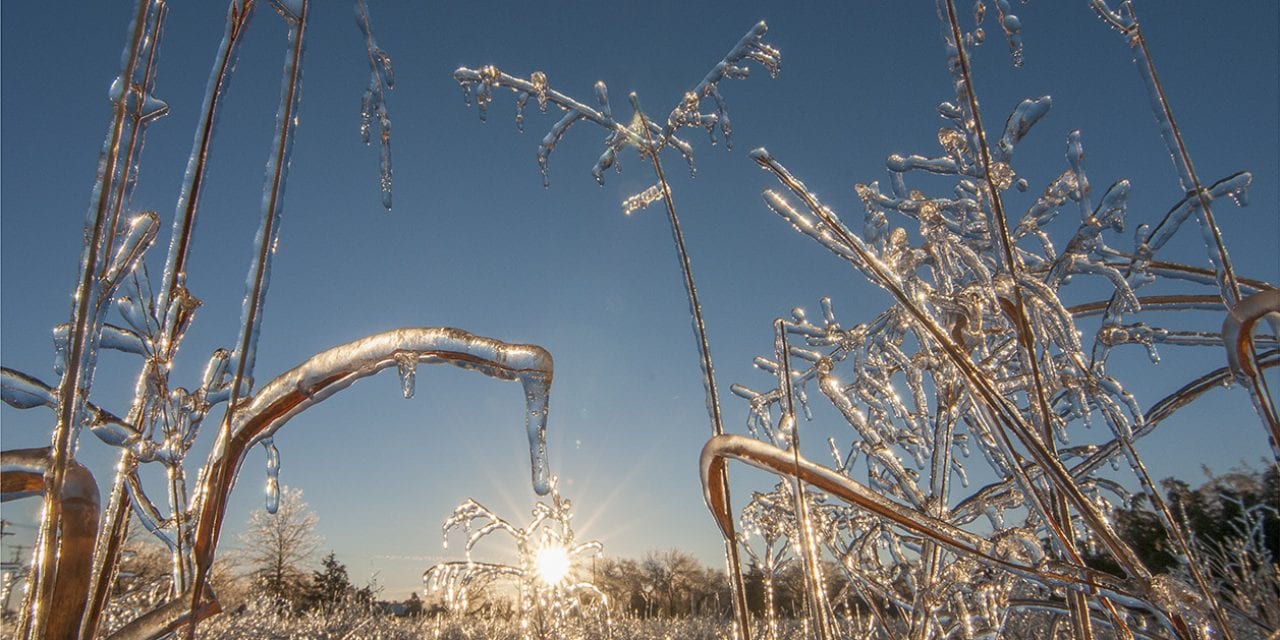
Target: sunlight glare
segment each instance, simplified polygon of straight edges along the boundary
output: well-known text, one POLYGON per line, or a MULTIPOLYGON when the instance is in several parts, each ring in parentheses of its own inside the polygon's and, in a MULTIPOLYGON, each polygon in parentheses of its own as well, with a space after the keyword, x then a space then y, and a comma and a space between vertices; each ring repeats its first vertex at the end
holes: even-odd
POLYGON ((539 578, 548 585, 554 586, 562 581, 568 573, 570 568, 570 561, 566 550, 558 544, 551 544, 538 550, 535 559, 535 567, 539 578))

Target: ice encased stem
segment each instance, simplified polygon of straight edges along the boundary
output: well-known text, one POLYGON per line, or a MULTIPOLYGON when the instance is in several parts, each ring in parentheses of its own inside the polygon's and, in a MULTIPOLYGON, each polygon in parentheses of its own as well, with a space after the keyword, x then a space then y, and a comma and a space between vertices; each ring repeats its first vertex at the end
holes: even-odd
POLYGON ((390 56, 378 46, 372 27, 366 0, 355 0, 355 14, 357 23, 364 37, 370 66, 370 79, 361 102, 361 117, 360 132, 362 140, 366 145, 370 144, 372 130, 376 121, 379 145, 379 181, 382 203, 385 209, 390 210, 392 205, 391 121, 388 113, 386 92, 395 88, 395 79, 390 56))
POLYGON ((133 173, 145 125, 163 112, 150 97, 154 75, 154 65, 164 14, 163 7, 141 0, 137 3, 130 33, 122 59, 122 70, 110 93, 114 114, 103 146, 85 226, 85 239, 69 324, 69 336, 63 375, 58 390, 58 405, 41 519, 37 534, 35 555, 16 635, 42 638, 46 630, 55 589, 58 531, 62 521, 62 490, 68 467, 72 463, 89 391, 92 385, 101 328, 115 289, 121 284, 121 272, 117 269, 114 281, 103 278, 108 268, 119 213, 126 205, 134 179, 133 173))

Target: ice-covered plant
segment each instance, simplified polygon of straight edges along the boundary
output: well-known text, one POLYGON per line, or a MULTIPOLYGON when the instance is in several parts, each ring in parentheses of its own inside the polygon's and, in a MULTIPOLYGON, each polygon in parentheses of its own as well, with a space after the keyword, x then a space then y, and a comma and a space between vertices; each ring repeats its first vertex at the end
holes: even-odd
POLYGON ((465 532, 465 560, 440 563, 429 568, 422 576, 428 591, 441 593, 449 610, 462 614, 468 613, 471 597, 497 583, 513 582, 517 590, 517 608, 521 638, 536 639, 574 637, 586 628, 607 628, 609 621, 606 595, 582 575, 581 560, 601 554, 604 545, 597 541, 578 542, 571 526, 572 504, 553 490, 551 503, 535 502, 530 521, 520 528, 470 498, 460 504, 443 525, 446 546, 451 532, 459 528, 465 532), (497 531, 509 535, 515 545, 516 563, 477 562, 471 558, 472 551, 479 542, 497 531))
MULTIPOLYGON (((55 328, 57 386, 7 367, 0 374, 4 402, 20 409, 49 406, 56 415, 51 448, 3 451, 4 500, 42 494, 45 503, 15 638, 89 638, 97 635, 113 588, 132 514, 169 548, 171 563, 170 587, 158 599, 139 599, 135 617, 110 637, 147 638, 160 636, 218 611, 218 602, 208 585, 228 497, 249 449, 260 442, 268 452, 267 510, 278 504, 279 454, 271 438, 291 418, 363 378, 392 367, 399 372, 405 397, 412 395, 417 364, 450 364, 523 384, 534 488, 543 494, 549 489, 545 445, 548 394, 552 379, 551 355, 535 345, 510 344, 450 328, 404 328, 377 334, 319 353, 255 389, 255 364, 272 264, 277 248, 290 153, 300 105, 300 80, 310 0, 274 0, 269 3, 288 28, 279 107, 266 168, 259 226, 246 281, 239 330, 232 348, 215 350, 196 385, 178 386, 169 373, 201 301, 187 286, 187 268, 216 122, 256 0, 231 0, 209 80, 175 214, 169 249, 159 280, 151 278, 143 258, 158 236, 159 218, 155 212, 130 213, 146 125, 168 112, 168 105, 155 94, 156 68, 166 9, 165 0, 138 0, 118 77, 111 86, 112 113, 85 226, 85 241, 70 321, 55 328), (99 351, 105 348, 136 356, 141 364, 132 405, 119 414, 88 402, 99 351), (93 474, 74 459, 82 429, 120 451, 112 489, 103 509, 93 474), (206 418, 222 405, 215 441, 194 489, 188 490, 185 466, 206 418), (159 507, 140 481, 140 470, 149 465, 161 469, 166 479, 167 509, 159 507)), ((355 1, 356 15, 368 52, 372 75, 362 103, 361 132, 367 143, 376 118, 381 150, 380 171, 384 205, 391 203, 390 125, 385 94, 394 84, 390 59, 375 40, 364 0, 355 1)))
MULTIPOLYGON (((1094 10, 1127 38, 1185 192, 1157 225, 1139 224, 1132 239, 1114 234, 1125 229, 1128 181, 1120 178, 1098 196, 1085 170, 1083 134, 1073 131, 1066 141, 1065 168, 1018 214, 1010 188, 1030 188, 1014 167, 1016 146, 1053 105, 1048 95, 1017 104, 1002 129, 988 131, 979 108, 967 49, 980 41, 985 2, 976 2, 977 25, 965 32, 952 0, 939 0, 938 7, 956 99, 940 105, 939 150, 927 155, 890 155, 887 191, 875 182, 856 186, 865 209, 861 229, 851 226, 764 148, 751 156, 785 188, 763 192, 767 207, 885 291, 892 301, 880 314, 851 325, 840 322, 830 299, 822 299, 820 319, 798 309, 775 326, 774 356, 756 362, 776 379, 764 392, 736 384, 733 392, 750 402, 749 436, 715 436, 703 450, 703 478, 708 501, 728 540, 733 538, 733 513, 724 499, 721 480, 727 458, 739 459, 821 489, 845 503, 813 514, 778 504, 779 516, 793 518, 802 541, 810 529, 873 611, 889 613, 876 637, 936 638, 998 636, 1035 617, 1045 633, 1059 629, 1084 639, 1104 627, 1119 636, 1231 637, 1238 625, 1254 625, 1218 592, 1212 572, 1149 478, 1137 445, 1161 421, 1215 384, 1239 379, 1248 390, 1276 445, 1276 418, 1260 368, 1277 363, 1273 352, 1255 356, 1253 326, 1280 306, 1274 286, 1235 275, 1211 211, 1213 201, 1228 198, 1241 205, 1252 176, 1242 171, 1204 187, 1195 172, 1158 81, 1132 5, 1093 1, 1094 10), (1145 411, 1106 366, 1113 346, 1143 344, 1156 361, 1156 346, 1226 342, 1230 365, 1207 373, 1145 411), (1153 574, 1111 526, 1110 509, 1130 495, 1099 471, 1110 460, 1123 460, 1159 515, 1186 570, 1186 580, 1153 574), (852 430, 847 440, 830 439, 831 468, 800 457, 795 403, 808 412, 815 391, 852 430), (1208 268, 1160 260, 1157 252, 1191 216, 1197 218, 1209 255, 1208 268), (1159 328, 1159 313, 1209 308, 1227 316, 1221 330, 1188 332, 1159 328), (1070 305, 1064 289, 1073 277, 1095 279, 1111 288, 1105 299, 1070 305), (1080 212, 1074 230, 1056 245, 1045 229, 1054 218, 1073 208, 1080 212), (1078 426, 1102 423, 1112 438, 1099 444, 1070 446, 1078 426), (927 194, 908 182, 922 172, 954 180, 950 192, 927 194), (987 466, 998 481, 966 492, 969 457, 987 466), (1124 575, 1102 573, 1083 562, 1085 547, 1109 554, 1124 575), (1155 282, 1169 283, 1179 294, 1139 295, 1155 282), (1091 344, 1082 337, 1081 320, 1100 317, 1091 344)), ((1021 63, 1021 24, 1005 1, 995 4, 1017 65, 1021 63)), ((831 628, 831 613, 815 588, 810 611, 823 635, 831 628)))

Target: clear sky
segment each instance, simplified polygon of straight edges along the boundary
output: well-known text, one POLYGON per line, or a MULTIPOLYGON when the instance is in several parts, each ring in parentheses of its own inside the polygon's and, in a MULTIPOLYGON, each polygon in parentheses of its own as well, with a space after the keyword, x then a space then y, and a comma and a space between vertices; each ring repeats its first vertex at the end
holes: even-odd
MULTIPOLYGON (((776 81, 753 64, 751 78, 722 84, 736 131, 731 152, 690 130, 700 172, 691 180, 677 155, 665 158, 701 293, 730 430, 745 432, 746 404, 727 394, 730 382, 765 387, 771 378, 751 368, 752 356, 772 353, 772 319, 831 295, 845 325, 869 319, 890 301, 857 273, 768 212, 758 193, 776 185, 745 152, 764 145, 848 220, 862 219, 853 184, 886 179, 883 160, 891 153, 937 155, 938 102, 953 99, 934 3, 686 3, 375 2, 370 10, 379 41, 394 59, 399 84, 391 96, 396 207, 389 215, 379 205, 376 150, 359 144, 359 101, 369 75, 363 42, 348 2, 316 2, 312 8, 298 129, 257 367, 259 384, 329 346, 399 326, 453 326, 501 340, 542 344, 556 359, 549 434, 553 469, 576 506, 579 536, 601 540, 610 555, 639 556, 651 548, 680 547, 719 567, 720 538, 700 498, 695 460, 709 433, 687 307, 664 213, 656 207, 625 218, 618 203, 653 183, 652 173, 632 154, 602 189, 589 176, 605 132, 577 124, 551 156, 551 188, 543 189, 534 157, 538 142, 558 116, 528 108, 524 135, 514 127, 514 95, 496 93, 487 124, 464 104, 452 70, 490 64, 519 77, 541 69, 554 88, 590 104, 595 80, 607 82, 616 114, 629 113, 625 95, 635 90, 650 113, 664 114, 761 18, 784 59, 776 81)), ((459 552, 441 550, 439 527, 454 505, 471 496, 518 523, 532 506, 520 387, 457 369, 423 366, 413 400, 402 400, 393 372, 366 381, 296 418, 278 435, 285 484, 304 489, 326 542, 359 583, 376 572, 388 598, 404 597, 431 563, 459 552)), ((131 12, 126 2, 63 4, 3 2, 0 300, 3 363, 54 383, 50 327, 68 318, 86 205, 110 111, 107 98, 131 12)), ((1129 223, 1154 222, 1182 196, 1126 45, 1080 1, 1016 4, 1024 29, 1026 66, 1015 71, 989 9, 986 43, 974 54, 978 90, 988 128, 997 128, 1021 98, 1051 94, 1055 107, 1020 147, 1014 168, 1033 185, 1010 205, 1019 212, 1063 169, 1067 133, 1082 130, 1090 178, 1098 192, 1117 178, 1132 180, 1129 223)), ((1250 208, 1216 208, 1239 274, 1279 281, 1277 4, 1258 2, 1139 5, 1154 57, 1201 177, 1210 182, 1244 168, 1255 172, 1250 208)), ((210 351, 234 343, 276 106, 286 34, 281 20, 263 5, 251 25, 218 130, 187 284, 204 301, 173 372, 174 384, 194 387, 210 351)), ((148 262, 158 274, 205 83, 224 21, 221 2, 170 5, 156 91, 172 112, 149 129, 133 210, 155 209, 166 223, 148 262)), ((1220 471, 1268 456, 1266 441, 1241 389, 1213 392, 1140 444, 1154 475, 1198 479, 1201 463, 1220 471)), ((1147 407, 1192 377, 1225 363, 1221 349, 1164 349, 1165 364, 1153 368, 1139 348, 1129 348, 1113 368, 1147 407)), ((101 357, 93 400, 124 414, 140 363, 112 352, 101 357)), ((231 501, 224 547, 262 501, 264 454, 251 454, 231 501)), ((51 414, 2 409, 4 449, 47 445, 51 414)), ((114 452, 86 435, 79 454, 107 487, 114 452)), ((4 543, 28 543, 36 500, 4 505, 19 534, 4 543)), ((1190 222, 1168 256, 1203 265, 1198 235, 1190 222)), ((762 474, 738 472, 740 494, 773 484, 762 474)), ((1060 241, 1077 224, 1070 208, 1049 232, 1060 241)), ((193 480, 212 439, 205 433, 187 467, 193 480)), ((811 424, 814 444, 848 427, 811 424)))

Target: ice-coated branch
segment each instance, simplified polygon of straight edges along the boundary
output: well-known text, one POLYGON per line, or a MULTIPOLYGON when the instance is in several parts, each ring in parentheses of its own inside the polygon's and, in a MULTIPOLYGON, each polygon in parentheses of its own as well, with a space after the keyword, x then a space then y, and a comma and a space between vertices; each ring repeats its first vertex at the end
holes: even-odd
MULTIPOLYGON (((85 239, 69 323, 70 328, 65 367, 58 389, 58 406, 42 514, 36 541, 35 564, 28 576, 28 586, 15 636, 32 638, 45 637, 54 593, 57 536, 63 519, 61 494, 68 467, 72 464, 81 418, 96 366, 97 345, 108 304, 123 272, 113 268, 113 249, 121 213, 128 198, 144 127, 167 109, 151 94, 155 78, 154 67, 164 16, 163 5, 146 0, 138 0, 120 71, 109 93, 114 112, 103 147, 85 227, 85 239), (115 273, 112 279, 105 278, 109 271, 115 273)), ((134 260, 146 247, 139 245, 134 260)))
POLYGON ((215 442, 202 475, 192 508, 196 517, 191 553, 195 566, 195 581, 188 590, 118 632, 120 638, 154 638, 219 611, 205 581, 218 542, 227 499, 248 451, 255 444, 267 440, 293 417, 363 378, 394 366, 402 377, 410 375, 418 363, 446 364, 477 371, 494 378, 520 381, 526 398, 526 432, 530 447, 531 473, 535 490, 542 494, 550 490, 545 437, 549 392, 554 369, 550 354, 535 345, 510 344, 449 328, 404 328, 376 334, 320 353, 264 385, 253 397, 245 400, 227 432, 215 442))
MULTIPOLYGON (((256 5, 253 0, 230 0, 224 29, 206 86, 204 98, 176 208, 168 253, 157 299, 139 293, 136 298, 122 297, 117 301, 120 311, 137 334, 147 360, 140 375, 141 381, 129 415, 139 423, 150 424, 154 416, 148 412, 157 405, 148 395, 152 388, 167 388, 168 365, 172 360, 200 302, 185 288, 187 260, 190 254, 208 160, 222 99, 237 59, 240 44, 256 5)), ((117 476, 108 501, 105 518, 96 546, 90 604, 85 619, 85 636, 94 635, 109 598, 119 554, 127 531, 131 492, 128 485, 132 476, 123 472, 148 459, 129 448, 122 452, 117 476)), ((146 522, 145 508, 155 508, 149 503, 133 505, 146 522)), ((190 427, 192 434, 184 440, 193 440, 199 420, 195 419, 190 427)), ((181 484, 181 472, 171 475, 171 482, 181 484)), ((183 549, 173 548, 175 560, 181 557, 183 549)), ((173 468, 180 469, 180 458, 173 468)))
POLYGON ((763 20, 748 31, 721 61, 715 65, 695 88, 685 94, 684 98, 670 113, 659 144, 665 144, 665 140, 671 137, 678 128, 685 126, 703 127, 714 135, 714 128, 718 126, 725 138, 726 147, 731 148, 732 125, 729 118, 727 106, 719 91, 719 82, 724 79, 745 79, 751 70, 744 64, 750 59, 765 67, 772 78, 776 78, 780 70, 781 60, 780 50, 762 41, 769 28, 763 20), (701 113, 701 100, 710 97, 717 109, 714 115, 701 113))
MULTIPOLYGON (((1082 494, 1061 463, 1023 415, 974 363, 946 329, 907 292, 901 278, 862 241, 850 232, 811 192, 764 149, 757 149, 751 153, 753 159, 764 168, 772 172, 806 204, 813 217, 809 217, 788 206, 774 209, 799 230, 811 236, 864 272, 872 282, 888 291, 920 330, 934 341, 967 382, 970 391, 987 417, 1002 427, 994 434, 1007 459, 1015 460, 1011 443, 1005 439, 1011 434, 1027 449, 1033 460, 1046 470, 1055 488, 1063 493, 1122 565, 1133 575, 1145 575, 1145 569, 1130 547, 1118 537, 1093 503, 1082 494)), ((1037 500, 1038 490, 1023 473, 1018 463, 1009 467, 1020 478, 1019 482, 1033 504, 1042 509, 1046 507, 1037 500)), ((780 204, 780 200, 766 192, 766 199, 771 205, 780 204)))
MULTIPOLYGON (((596 82, 596 92, 602 107, 597 110, 549 87, 543 72, 534 72, 531 81, 509 75, 490 65, 477 70, 461 67, 454 72, 454 78, 462 85, 469 106, 473 96, 482 120, 486 118, 488 104, 492 101, 492 88, 505 87, 517 93, 517 124, 523 127, 523 106, 531 96, 536 96, 541 106, 550 103, 560 107, 564 115, 543 138, 538 149, 537 157, 545 186, 549 186, 548 159, 556 144, 563 138, 569 127, 579 121, 593 122, 609 131, 606 141, 607 147, 591 172, 598 182, 603 183, 603 172, 614 164, 617 150, 627 145, 640 147, 645 144, 637 125, 620 123, 614 119, 603 82, 596 82)), ((664 141, 674 147, 692 163, 692 147, 686 142, 673 135, 664 141)), ((655 124, 649 123, 658 140, 663 140, 663 129, 655 124)))
POLYGON ((793 453, 738 434, 712 437, 702 449, 700 467, 705 501, 719 525, 723 528, 734 515, 725 507, 718 483, 710 481, 731 458, 785 477, 795 474, 803 481, 855 506, 913 532, 939 542, 955 552, 976 557, 1019 576, 1038 582, 1044 581, 1059 587, 1092 592, 1097 590, 1118 601, 1164 613, 1152 605, 1146 594, 1151 587, 1139 581, 1122 579, 1082 566, 1045 560, 1035 565, 1027 565, 1011 559, 993 542, 943 521, 901 506, 860 484, 802 458, 797 468, 793 453))
POLYGON ((421 577, 428 592, 444 592, 446 607, 460 613, 467 613, 469 589, 483 587, 495 579, 504 578, 514 580, 518 589, 517 609, 521 628, 537 627, 539 637, 562 637, 567 614, 583 611, 591 602, 580 597, 585 594, 602 606, 606 601, 604 594, 590 582, 568 583, 569 571, 578 557, 599 554, 604 546, 597 541, 577 542, 572 526, 572 502, 562 498, 553 485, 550 504, 536 501, 531 511, 531 519, 523 526, 517 526, 471 498, 458 505, 443 524, 444 544, 448 547, 448 536, 455 529, 464 529, 466 560, 439 563, 429 568, 421 577), (473 548, 480 540, 495 532, 508 534, 515 546, 516 560, 511 564, 475 561, 470 557, 473 548), (565 572, 561 575, 549 575, 560 570, 565 572))
POLYGON ((226 498, 233 486, 245 456, 252 446, 275 433, 293 417, 365 377, 391 367, 399 367, 406 357, 416 363, 441 363, 478 371, 497 379, 521 381, 526 397, 526 430, 530 447, 532 477, 535 490, 542 494, 550 490, 550 481, 547 467, 545 437, 548 397, 553 371, 551 355, 535 345, 509 344, 450 328, 410 328, 377 334, 322 352, 263 386, 238 412, 228 431, 216 442, 205 467, 195 508, 198 515, 193 551, 198 569, 209 567, 221 527, 226 498))
POLYGON ((506 87, 517 94, 516 124, 523 131, 523 110, 529 99, 534 96, 543 112, 549 102, 566 112, 544 137, 539 147, 537 157, 545 186, 549 185, 548 158, 555 146, 572 125, 580 121, 590 121, 608 130, 604 150, 591 172, 598 183, 603 184, 605 171, 616 163, 618 153, 627 146, 645 149, 645 153, 655 153, 667 146, 677 148, 694 172, 692 147, 675 134, 678 129, 685 126, 702 127, 713 133, 717 125, 729 143, 732 131, 726 104, 719 90, 719 82, 725 78, 740 79, 749 76, 747 61, 757 61, 775 78, 780 68, 780 52, 763 41, 768 26, 762 21, 751 28, 740 40, 671 111, 664 127, 650 121, 645 127, 654 139, 646 141, 639 124, 633 121, 623 124, 614 119, 605 84, 597 81, 595 88, 598 110, 549 87, 545 73, 536 70, 528 80, 509 75, 492 66, 473 69, 462 67, 455 71, 454 78, 461 84, 468 106, 474 98, 481 120, 486 119, 494 88, 506 87), (702 114, 701 102, 709 97, 715 105, 715 114, 702 114))
POLYGON ((1119 10, 1112 9, 1105 0, 1091 0, 1091 5, 1098 14, 1124 38, 1133 54, 1133 60, 1148 92, 1150 105, 1162 138, 1169 152, 1183 189, 1193 201, 1200 214, 1202 236, 1210 259, 1215 267, 1219 289, 1227 306, 1233 306, 1241 299, 1241 291, 1211 206, 1212 195, 1202 186, 1158 75, 1133 4, 1128 0, 1122 0, 1119 10))

